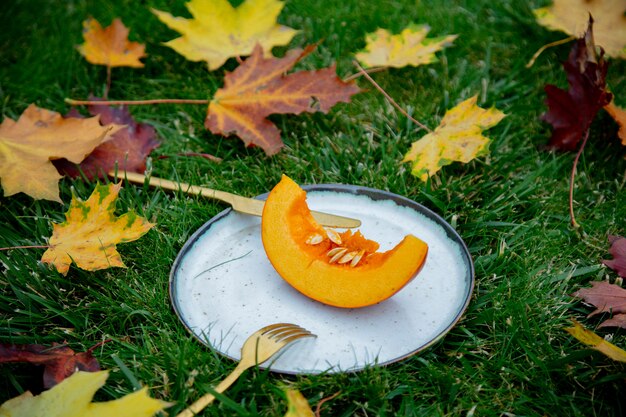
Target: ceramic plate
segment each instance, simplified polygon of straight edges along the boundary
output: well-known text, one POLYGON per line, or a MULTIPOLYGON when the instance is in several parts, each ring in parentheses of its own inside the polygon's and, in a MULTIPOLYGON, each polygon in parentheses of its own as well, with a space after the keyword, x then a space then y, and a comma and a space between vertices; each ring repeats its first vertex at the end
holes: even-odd
POLYGON ((318 336, 299 340, 264 365, 273 371, 285 373, 311 373, 357 371, 367 367, 389 364, 420 352, 444 336, 457 322, 468 305, 474 285, 474 272, 472 260, 466 246, 455 230, 439 216, 420 204, 398 195, 370 188, 341 185, 306 185, 308 205, 311 209, 361 219, 361 230, 365 236, 380 243, 382 251, 392 248, 407 234, 413 234, 429 244, 429 253, 425 264, 418 276, 394 296, 376 305, 355 309, 342 309, 325 305, 308 298, 294 289, 276 273, 265 254, 260 237, 260 218, 225 210, 204 224, 185 244, 174 263, 170 277, 170 296, 175 310, 184 325, 202 342, 229 358, 239 361, 241 347, 248 336, 266 325, 282 322, 296 323, 318 336))

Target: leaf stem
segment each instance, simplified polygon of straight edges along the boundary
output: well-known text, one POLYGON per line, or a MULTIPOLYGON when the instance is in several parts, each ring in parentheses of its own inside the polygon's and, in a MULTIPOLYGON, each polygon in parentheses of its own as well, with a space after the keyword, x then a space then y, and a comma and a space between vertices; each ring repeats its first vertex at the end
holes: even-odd
POLYGON ((378 85, 366 71, 361 67, 357 61, 353 61, 353 65, 356 66, 360 73, 378 90, 379 90, 392 105, 405 116, 421 128, 429 132, 432 132, 432 130, 408 114, 402 107, 398 105, 395 101, 383 88, 378 85))
POLYGON ((529 68, 533 66, 536 60, 539 56, 542 53, 547 49, 551 47, 557 46, 571 41, 577 38, 575 36, 571 36, 564 39, 546 44, 537 50, 531 59, 526 65, 526 68, 529 68))
POLYGON ((112 74, 112 70, 110 65, 107 65, 107 76, 105 89, 104 94, 104 98, 106 99, 108 98, 108 94, 110 90, 112 74))
POLYGON ((204 99, 160 99, 138 100, 109 100, 101 101, 81 100, 77 100, 66 98, 65 102, 71 105, 139 105, 162 104, 208 104, 210 100, 204 99))
POLYGON ((51 247, 50 245, 24 245, 26 246, 22 246, 4 247, 0 248, 0 251, 3 251, 15 249, 47 249, 51 247))
POLYGON ((573 206, 574 179, 577 165, 580 157, 589 137, 589 129, 587 129, 586 133, 583 139, 583 141, 577 153, 574 161, 570 178, 569 197, 569 210, 570 214, 571 224, 574 228, 578 228, 581 226, 576 222, 575 218, 573 206))
POLYGON ((321 415, 321 408, 324 403, 329 401, 341 394, 341 390, 329 396, 324 398, 319 401, 316 407, 315 413, 315 417, 320 417, 321 415))
MULTIPOLYGON (((366 69, 363 71, 369 74, 370 74, 387 70, 390 67, 386 66, 381 66, 379 67, 374 67, 366 69)), ((362 76, 363 75, 361 71, 358 72, 351 75, 350 75, 343 79, 344 82, 348 82, 352 80, 362 76)))
MULTIPOLYGON (((219 163, 223 161, 222 158, 207 153, 189 152, 183 152, 181 153, 177 153, 176 156, 191 157, 199 157, 213 161, 219 163)), ((159 158, 157 159, 167 159, 171 157, 170 155, 161 155, 157 157, 159 158)))

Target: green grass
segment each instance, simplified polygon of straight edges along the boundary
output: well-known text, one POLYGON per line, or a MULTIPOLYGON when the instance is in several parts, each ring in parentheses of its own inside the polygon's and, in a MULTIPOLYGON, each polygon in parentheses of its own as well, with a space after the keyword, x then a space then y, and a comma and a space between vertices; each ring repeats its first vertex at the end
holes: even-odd
MULTIPOLYGON (((599 264, 608 254, 607 234, 624 234, 626 165, 623 148, 615 138, 616 126, 603 112, 597 118, 576 175, 575 208, 581 231, 571 229, 567 208, 569 179, 573 155, 544 151, 551 129, 538 118, 545 111, 543 86, 547 83, 567 86, 560 64, 568 56, 568 44, 546 51, 530 70, 524 67, 535 49, 562 36, 536 25, 530 9, 546 3, 482 0, 373 2, 289 0, 279 22, 301 30, 292 47, 320 41, 320 47, 297 68, 320 68, 336 62, 341 77, 353 73, 352 55, 364 46, 364 34, 383 26, 397 32, 411 22, 430 23, 433 35, 460 34, 454 46, 439 54, 439 64, 390 70, 373 75, 377 82, 417 119, 434 128, 448 108, 477 93, 482 107, 494 105, 508 116, 487 134, 493 141, 490 154, 466 165, 452 164, 425 184, 413 177, 399 160, 422 133, 364 80, 358 84, 368 90, 326 114, 273 116, 287 147, 271 159, 257 148, 245 148, 239 140, 214 136, 204 128, 205 106, 171 105, 132 107, 134 118, 156 126, 163 145, 152 153, 152 174, 252 196, 268 191, 284 172, 300 183, 348 183, 389 190, 426 205, 452 223, 469 246, 476 268, 476 287, 465 317, 443 340, 421 354, 389 366, 341 375, 285 376, 252 369, 202 415, 272 416, 285 414, 284 386, 296 386, 314 405, 325 397, 341 392, 321 410, 326 416, 618 416, 626 414, 626 367, 576 343, 563 329, 575 317, 593 330, 600 320, 584 318, 591 310, 568 295, 593 280, 617 276, 599 264), (222 163, 175 155, 187 151, 210 153, 224 159, 222 163)), ((99 401, 116 398, 133 391, 138 382, 151 387, 151 395, 177 403, 170 411, 178 412, 232 370, 236 364, 201 345, 186 332, 171 308, 168 292, 168 271, 183 244, 197 228, 226 207, 218 202, 131 185, 123 187, 118 205, 120 213, 132 208, 158 225, 138 241, 118 246, 128 268, 89 272, 72 267, 66 278, 40 264, 41 249, 0 251, 0 343, 63 343, 80 352, 105 339, 114 339, 94 352, 103 367, 112 371, 106 386, 98 395, 99 401)), ((88 64, 73 47, 81 42, 81 21, 91 15, 105 25, 118 16, 131 28, 131 39, 148 44, 145 69, 114 68, 110 98, 209 98, 237 63, 231 59, 223 69, 208 73, 204 64, 189 62, 160 43, 176 37, 149 12, 149 6, 186 16, 183 2, 148 1, 70 2, 16 0, 4 6, 0 19, 0 99, 3 117, 17 118, 29 103, 64 113, 70 109, 62 100, 103 93, 106 69, 88 64)), ((45 244, 53 223, 62 221, 73 190, 86 199, 96 184, 64 178, 60 183, 63 205, 24 196, 0 197, 0 247, 45 244)), ((25 364, 0 365, 0 402, 41 386, 41 369, 25 364)), ((614 59, 607 78, 620 106, 625 106, 626 64, 614 59)), ((610 329, 597 331, 626 348, 624 331, 610 329)))

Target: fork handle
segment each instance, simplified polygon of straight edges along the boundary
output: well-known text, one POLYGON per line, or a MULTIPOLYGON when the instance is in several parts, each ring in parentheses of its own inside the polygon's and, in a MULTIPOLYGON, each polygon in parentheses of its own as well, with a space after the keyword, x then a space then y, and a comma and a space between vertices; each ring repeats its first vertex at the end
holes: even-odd
MULTIPOLYGON (((209 198, 213 198, 233 205, 238 197, 237 195, 223 191, 182 183, 172 181, 165 179, 150 176, 148 179, 148 184, 154 187, 158 187, 172 191, 181 191, 189 194, 200 195, 209 198)), ((118 173, 111 171, 108 175, 122 180, 126 179, 131 182, 139 184, 143 184, 147 177, 139 173, 119 171, 118 173)))
MULTIPOLYGON (((215 395, 208 393, 201 397, 175 417, 192 417, 200 412, 215 400, 215 395)), ((241 361, 230 374, 219 383, 214 389, 215 392, 222 393, 236 381, 246 369, 250 368, 252 366, 242 361, 241 361)))

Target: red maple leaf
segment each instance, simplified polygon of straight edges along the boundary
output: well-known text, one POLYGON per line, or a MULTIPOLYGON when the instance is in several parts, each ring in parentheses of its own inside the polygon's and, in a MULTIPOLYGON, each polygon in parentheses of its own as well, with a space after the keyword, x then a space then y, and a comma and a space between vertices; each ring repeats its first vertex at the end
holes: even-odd
MULTIPOLYGON (((120 130, 108 141, 100 145, 78 165, 63 159, 52 161, 60 173, 74 178, 79 176, 82 172, 88 179, 105 178, 107 173, 115 169, 116 165, 120 171, 141 172, 145 171, 145 161, 150 152, 161 144, 157 141, 154 127, 145 123, 137 123, 129 113, 126 106, 117 107, 111 107, 107 105, 91 105, 87 107, 91 115, 100 115, 100 123, 104 125, 113 123, 126 125, 126 127, 120 130)), ((70 112, 69 116, 82 117, 76 112, 70 112)), ((89 99, 95 101, 101 99, 92 97, 89 99)))
POLYGON ((602 322, 599 327, 621 327, 626 328, 626 298, 626 290, 620 286, 615 284, 611 284, 606 281, 594 281, 591 288, 582 288, 572 295, 597 308, 588 315, 592 316, 603 313, 611 313, 612 317, 602 322))
POLYGON ((85 352, 77 353, 67 346, 63 344, 52 343, 52 346, 46 346, 35 344, 16 345, 14 344, 0 344, 0 363, 19 362, 25 362, 37 365, 43 365, 44 369, 43 380, 44 388, 48 389, 57 384, 78 370, 90 372, 94 372, 100 370, 100 366, 97 360, 93 356, 93 350, 103 343, 99 343, 85 352))
POLYGON ((611 247, 609 251, 613 258, 612 260, 602 260, 602 263, 617 272, 618 275, 622 277, 626 277, 626 238, 618 236, 609 235, 608 239, 611 244, 611 247))
POLYGON ((612 94, 606 90, 606 76, 609 64, 603 59, 604 51, 601 47, 598 55, 593 39, 593 20, 590 15, 588 28, 584 37, 578 39, 572 48, 567 61, 563 63, 570 89, 566 91, 553 85, 546 85, 545 89, 547 96, 546 103, 550 109, 541 118, 553 126, 553 131, 548 146, 560 150, 568 151, 575 150, 579 142, 590 126, 598 111, 611 102, 612 94))

